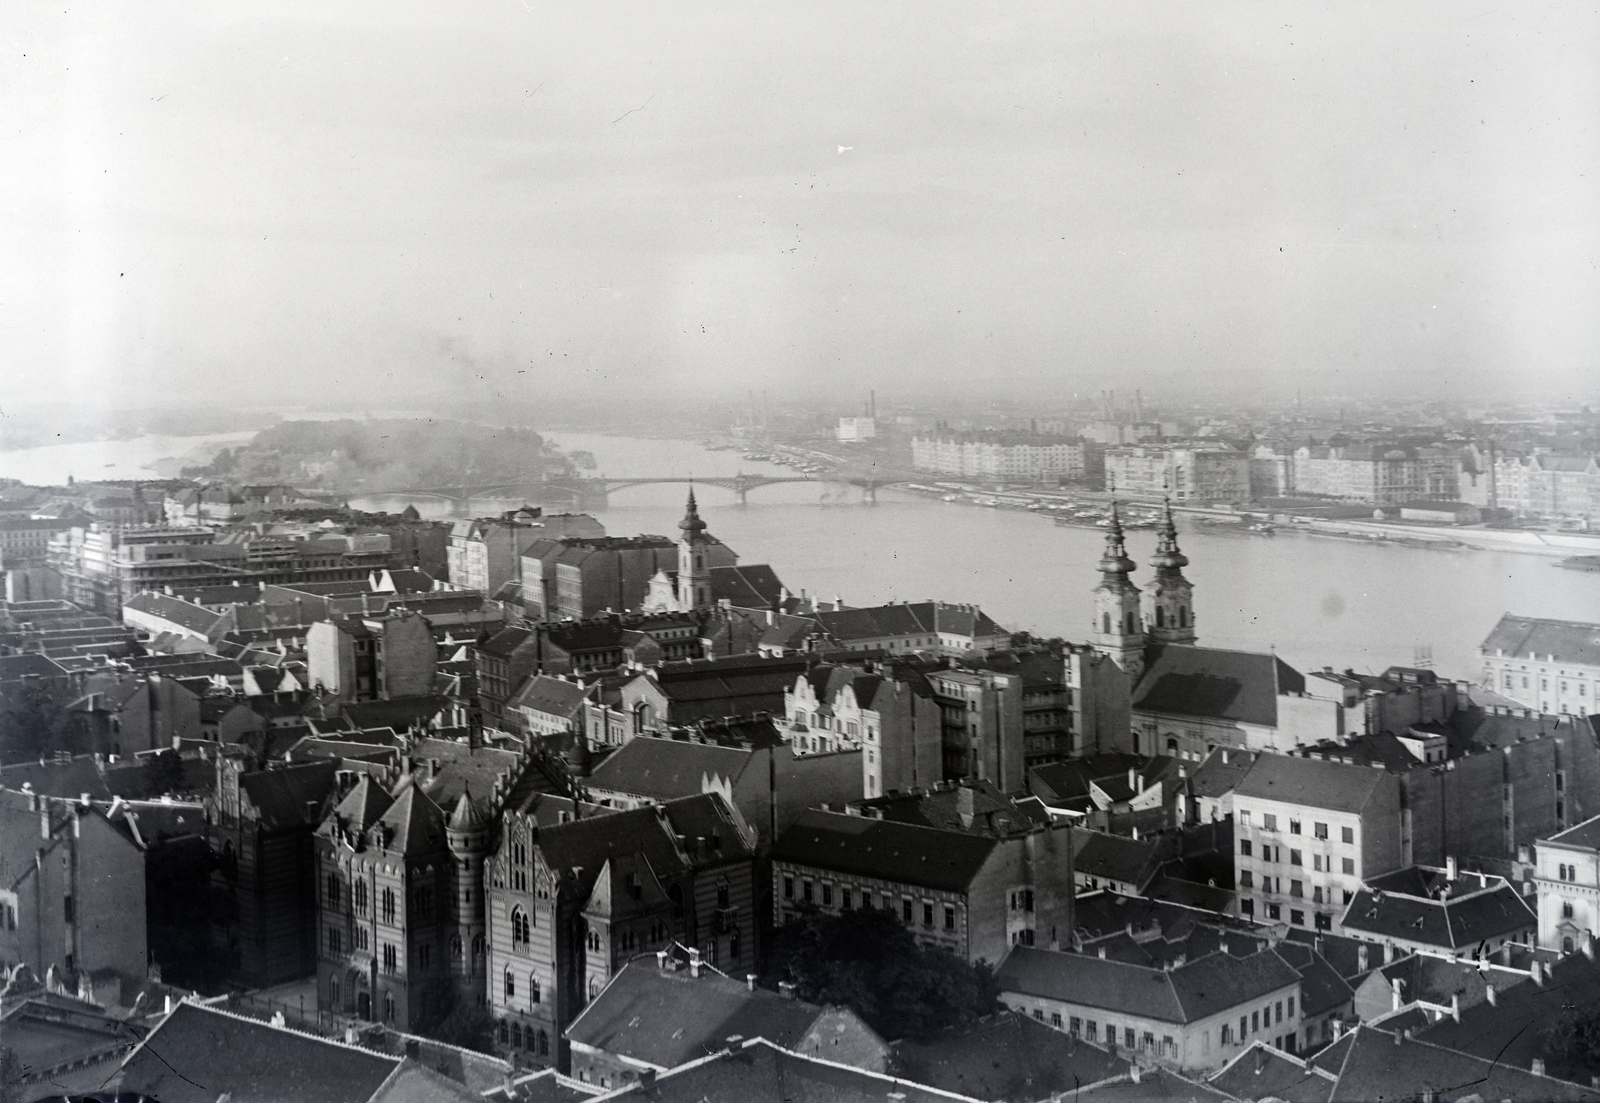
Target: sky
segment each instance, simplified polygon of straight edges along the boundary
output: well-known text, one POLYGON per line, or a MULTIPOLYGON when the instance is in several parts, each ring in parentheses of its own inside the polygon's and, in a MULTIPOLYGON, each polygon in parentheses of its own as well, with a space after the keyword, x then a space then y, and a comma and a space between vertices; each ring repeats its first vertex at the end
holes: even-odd
POLYGON ((1149 3, 1141 0, 873 3, 864 0, 615 2, 54 4, 12 0, 0 23, 0 410, 32 403, 283 402, 317 396, 378 402, 745 393, 854 400, 869 388, 1052 396, 1152 376, 1317 387, 1356 377, 1447 391, 1475 386, 1593 391, 1600 376, 1600 19, 1591 3, 1149 3))

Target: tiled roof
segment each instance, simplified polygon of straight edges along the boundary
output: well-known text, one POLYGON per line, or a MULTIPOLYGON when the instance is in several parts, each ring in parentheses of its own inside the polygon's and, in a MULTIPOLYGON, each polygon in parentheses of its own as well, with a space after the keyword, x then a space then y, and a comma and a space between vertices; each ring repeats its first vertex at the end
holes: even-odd
POLYGON ((1502 882, 1497 886, 1446 899, 1430 899, 1394 892, 1387 892, 1364 886, 1355 894, 1341 919, 1345 930, 1380 940, 1397 939, 1449 949, 1470 950, 1486 940, 1495 939, 1537 926, 1537 915, 1512 885, 1502 882))
POLYGON ((139 1092, 167 1103, 214 1103, 225 1096, 233 1103, 278 1103, 289 1098, 301 1103, 350 1103, 372 1099, 401 1063, 399 1059, 189 1003, 182 1003, 131 1053, 113 1079, 112 1089, 127 1093, 139 1092))
POLYGON ((445 817, 443 812, 409 777, 402 781, 393 803, 379 818, 378 824, 385 837, 384 848, 404 854, 425 854, 446 849, 445 817))
POLYGON ((1600 666, 1600 624, 1550 619, 1521 617, 1505 614, 1481 645, 1482 652, 1490 656, 1503 652, 1507 658, 1543 659, 1553 655, 1556 662, 1575 665, 1600 666))
POLYGON ((1236 796, 1251 797, 1302 805, 1306 807, 1353 813, 1364 811, 1378 789, 1392 777, 1382 770, 1278 754, 1262 754, 1257 757, 1249 772, 1235 789, 1236 796))
POLYGON ((1326 1103, 1335 1087, 1335 1078, 1258 1040, 1207 1080, 1209 1086, 1241 1099, 1273 1098, 1289 1103, 1326 1103))
POLYGON ((1331 1103, 1369 1103, 1373 1100, 1415 1098, 1429 1092, 1435 1098, 1458 1098, 1470 1093, 1487 1100, 1539 1101, 1543 1103, 1571 1100, 1600 1101, 1600 1089, 1588 1088, 1532 1073, 1506 1063, 1460 1053, 1425 1042, 1401 1039, 1383 1030, 1363 1025, 1357 1027, 1341 1067, 1331 1103))
POLYGON ((1540 843, 1552 843, 1587 849, 1600 849, 1600 816, 1596 816, 1552 836, 1540 843))
POLYGON ((719 794, 704 794, 635 810, 622 811, 541 827, 537 845, 545 863, 555 870, 583 870, 585 895, 610 856, 619 853, 641 853, 658 877, 666 878, 686 868, 729 860, 753 853, 753 841, 742 833, 736 815, 719 794), (675 836, 708 839, 708 849, 694 855, 678 847, 675 836))
POLYGON ((567 1029, 570 1040, 668 1069, 726 1048, 728 1036, 761 1037, 788 1049, 797 1046, 823 1009, 764 989, 749 990, 745 984, 707 969, 696 979, 687 970, 665 971, 650 957, 626 965, 567 1029))
POLYGON ((970 638, 1005 636, 1006 631, 975 607, 937 602, 921 602, 819 612, 812 616, 830 635, 842 641, 907 636, 928 636, 943 633, 970 638))
POLYGON ((491 655, 509 658, 517 648, 532 638, 535 634, 531 629, 519 626, 509 626, 501 630, 478 646, 481 652, 491 655))
POLYGON ((905 1076, 930 1086, 991 1099, 1011 1098, 1016 1083, 1028 1083, 1028 1099, 1046 1099, 1081 1086, 1128 1074, 1130 1066, 1125 1059, 1022 1014, 1003 1012, 966 1027, 948 1029, 926 1038, 901 1040, 893 1044, 895 1067, 905 1076))
POLYGON ((507 704, 507 709, 528 709, 548 715, 570 719, 579 713, 583 702, 590 693, 590 687, 580 683, 549 675, 533 675, 524 681, 516 690, 507 704))
POLYGON ((965 892, 999 843, 994 837, 962 832, 947 831, 851 815, 812 810, 804 813, 773 845, 772 859, 825 870, 957 892, 965 892))
POLYGON ((155 616, 205 636, 214 628, 219 619, 219 614, 200 605, 152 591, 145 591, 135 595, 126 602, 124 607, 155 616))
POLYGON ((1159 846, 1148 840, 1140 840, 1093 831, 1074 831, 1075 848, 1073 861, 1074 873, 1131 884, 1136 889, 1142 886, 1155 874, 1160 862, 1159 846))
POLYGON ((318 822, 323 816, 327 800, 334 787, 338 766, 336 761, 328 760, 242 774, 239 779, 240 788, 257 810, 265 826, 280 826, 318 822))
POLYGON ((963 1103, 979 1103, 974 1098, 794 1053, 757 1037, 726 1052, 692 1062, 657 1077, 651 1086, 633 1085, 598 1098, 607 1101, 646 1101, 650 1103, 703 1103, 707 1100, 798 1103, 963 1103))
POLYGON ((784 586, 771 567, 765 563, 735 566, 714 567, 709 571, 713 602, 729 601, 735 608, 756 609, 777 609, 784 586))
POLYGON ((1267 654, 1178 645, 1162 646, 1135 689, 1133 707, 1138 711, 1195 716, 1273 727, 1277 725, 1277 697, 1280 693, 1304 692, 1304 677, 1273 654, 1267 654))
POLYGON ((997 973, 996 982, 1001 991, 1068 1001, 1114 1013, 1146 1017, 1172 1023, 1193 1022, 1298 983, 1299 973, 1270 949, 1242 957, 1216 952, 1168 970, 1134 965, 1092 955, 1014 946, 997 973))
POLYGON ((752 760, 752 753, 743 749, 640 736, 630 741, 610 755, 588 778, 587 785, 594 790, 622 792, 659 800, 666 800, 702 793, 702 781, 722 776, 736 781, 752 760))

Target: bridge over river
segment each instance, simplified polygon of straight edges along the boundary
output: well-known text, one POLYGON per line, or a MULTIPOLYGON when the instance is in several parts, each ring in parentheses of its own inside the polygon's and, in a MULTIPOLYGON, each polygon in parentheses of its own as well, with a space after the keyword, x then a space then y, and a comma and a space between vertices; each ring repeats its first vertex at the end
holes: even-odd
POLYGON ((436 499, 463 503, 472 499, 491 498, 511 499, 522 498, 530 502, 566 505, 583 509, 602 509, 607 506, 610 493, 635 486, 653 484, 678 484, 719 487, 734 492, 740 505, 746 504, 749 492, 771 485, 799 483, 850 485, 862 489, 866 502, 875 502, 878 488, 900 481, 847 475, 805 476, 738 475, 728 477, 690 477, 686 476, 591 478, 552 480, 544 482, 504 482, 454 486, 415 488, 385 492, 386 496, 436 499))

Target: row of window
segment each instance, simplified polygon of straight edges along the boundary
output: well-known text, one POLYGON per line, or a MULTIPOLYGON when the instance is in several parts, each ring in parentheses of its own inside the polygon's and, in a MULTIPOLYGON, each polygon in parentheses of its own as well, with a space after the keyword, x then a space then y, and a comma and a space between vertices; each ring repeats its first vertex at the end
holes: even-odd
MULTIPOLYGON (((1262 813, 1260 826, 1263 831, 1274 832, 1278 830, 1278 815, 1271 813, 1262 813)), ((1313 837, 1320 840, 1327 840, 1330 836, 1328 823, 1313 821, 1313 837)), ((1303 825, 1301 819, 1296 817, 1286 817, 1288 833, 1294 835, 1302 834, 1303 825)), ((1349 826, 1342 826, 1340 830, 1341 842, 1347 845, 1354 845, 1354 829, 1349 826)), ((1253 820, 1251 810, 1239 810, 1239 822, 1241 826, 1249 826, 1253 820)))
MULTIPOLYGON (((1263 863, 1283 863, 1283 848, 1263 842, 1260 846, 1259 858, 1263 863)), ((1332 858, 1313 852, 1311 863, 1315 872, 1334 872, 1332 858)), ((1239 845, 1240 857, 1254 857, 1255 846, 1251 840, 1241 839, 1239 845)), ((1291 848, 1289 852, 1288 865, 1304 866, 1303 850, 1291 848)), ((1354 875, 1355 870, 1354 858, 1344 857, 1340 859, 1340 872, 1347 875, 1354 875)))
POLYGON ((531 1025, 525 1030, 520 1022, 503 1020, 499 1021, 497 1030, 499 1042, 513 1049, 524 1050, 537 1057, 549 1057, 550 1040, 548 1032, 543 1029, 536 1030, 531 1025))
MULTIPOLYGON (((1512 673, 1505 673, 1503 677, 1503 686, 1507 689, 1515 688, 1512 673)), ((1577 696, 1586 696, 1587 683, 1579 681, 1576 688, 1577 696)), ((1559 683, 1559 693, 1570 693, 1568 680, 1562 679, 1559 683)), ((1541 676, 1539 688, 1543 691, 1549 691, 1549 679, 1541 676)), ((1530 688, 1530 680, 1528 675, 1521 675, 1521 688, 1525 689, 1530 688)), ((1492 685, 1492 672, 1489 678, 1492 685)))
MULTIPOLYGON (((342 892, 342 882, 337 872, 330 872, 327 876, 325 895, 325 906, 331 910, 336 910, 341 906, 342 892)), ((368 907, 368 890, 365 881, 355 881, 350 892, 351 911, 358 915, 365 915, 368 907)), ((383 922, 393 923, 396 912, 396 897, 392 888, 383 888, 380 899, 380 912, 383 922)), ((425 905, 426 912, 431 914, 432 902, 432 889, 419 889, 414 895, 414 901, 425 905)))
MULTIPOLYGON (((1331 931, 1333 920, 1330 914, 1315 911, 1313 915, 1313 927, 1320 931, 1331 931)), ((1264 908, 1266 918, 1271 921, 1278 921, 1282 919, 1282 906, 1276 903, 1266 902, 1264 908)), ((1290 909, 1289 922, 1293 925, 1302 927, 1306 925, 1305 911, 1299 909, 1290 909)), ((1246 898, 1240 900, 1241 915, 1252 919, 1255 914, 1255 901, 1246 898)), ((1350 895, 1347 891, 1345 903, 1349 902, 1350 895)))
MULTIPOLYGON (((1249 1036, 1260 1032, 1264 1029, 1269 1030, 1276 1024, 1283 1024, 1286 1015, 1292 1021, 1295 1014, 1295 997, 1289 996, 1286 1001, 1280 1000, 1257 1011, 1252 1011, 1247 1017, 1241 1013, 1238 1026, 1238 1041, 1242 1043, 1249 1036)), ((1232 1044, 1233 1040, 1231 1024, 1224 1024, 1221 1029, 1221 1042, 1225 1045, 1232 1044)))
POLYGON ((1559 864, 1558 869, 1558 879, 1567 882, 1574 882, 1576 879, 1576 866, 1568 864, 1559 864))
MULTIPOLYGON (((858 893, 849 886, 839 886, 839 908, 844 911, 854 910, 858 902, 861 910, 874 910, 873 893, 863 888, 858 893)), ((805 903, 818 903, 817 886, 812 878, 802 878, 800 884, 800 900, 805 903)), ((921 922, 924 927, 934 927, 936 923, 936 902, 924 900, 921 904, 921 922)), ((911 925, 916 914, 916 903, 911 896, 902 896, 900 909, 902 921, 911 925)), ((956 930, 957 910, 954 904, 946 903, 942 907, 943 929, 950 931, 956 930)), ((834 907, 835 885, 825 882, 820 887, 820 902, 823 907, 834 907)), ((795 898, 796 882, 795 876, 786 874, 783 879, 783 897, 792 902, 795 898)), ((879 908, 892 913, 895 909, 892 893, 885 891, 879 894, 879 908)), ((1029 893, 1031 908, 1031 889, 1029 893)))

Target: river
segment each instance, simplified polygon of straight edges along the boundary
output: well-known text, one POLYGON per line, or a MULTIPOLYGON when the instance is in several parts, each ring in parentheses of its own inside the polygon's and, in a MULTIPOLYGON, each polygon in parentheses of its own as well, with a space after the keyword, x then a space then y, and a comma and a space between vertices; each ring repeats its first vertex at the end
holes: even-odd
MULTIPOLYGON (((1506 552, 1412 548, 1281 532, 1273 537, 1219 532, 1180 517, 1181 543, 1189 558, 1201 643, 1228 648, 1275 649, 1300 670, 1327 665, 1373 671, 1415 661, 1419 647, 1428 648, 1442 674, 1471 679, 1477 672, 1476 647, 1504 613, 1600 621, 1600 574, 1559 569, 1550 558, 1506 552)), ((1088 634, 1102 531, 1062 527, 1031 513, 944 502, 893 489, 880 490, 876 505, 863 503, 861 490, 837 484, 791 484, 760 488, 740 507, 730 491, 704 485, 697 494, 710 529, 749 562, 769 562, 789 587, 856 605, 932 598, 977 603, 1007 627, 1080 640, 1088 634)), ((33 483, 154 477, 151 465, 164 458, 207 454, 250 433, 76 443, 0 452, 0 474, 33 483)), ((792 475, 792 468, 745 460, 736 452, 707 450, 692 442, 555 431, 548 434, 562 449, 591 451, 603 476, 728 476, 741 472, 792 475)), ((676 533, 685 487, 657 484, 617 491, 600 517, 612 534, 676 533)), ((445 503, 417 501, 424 514, 441 518, 491 512, 506 503, 482 501, 454 509, 445 503)), ((1129 532, 1129 550, 1140 565, 1136 581, 1148 579, 1154 533, 1129 532)), ((406 499, 356 500, 361 508, 399 510, 406 499)))
MULTIPOLYGON (((1472 679, 1478 671, 1477 647, 1503 613, 1600 621, 1600 575, 1561 569, 1549 557, 1468 549, 1441 550, 1366 543, 1286 532, 1271 536, 1217 532, 1180 518, 1180 542, 1190 561, 1200 643, 1227 648, 1276 651, 1302 671, 1326 666, 1371 671, 1412 663, 1425 647, 1442 675, 1472 679)), ((880 490, 876 505, 863 503, 861 490, 836 484, 794 484, 758 488, 741 508, 731 491, 705 486, 696 493, 709 530, 750 562, 769 562, 789 587, 858 605, 931 598, 976 603, 1008 628, 1073 639, 1087 637, 1103 531, 1059 526, 1036 514, 939 501, 904 491, 880 490)), ((548 434, 562 449, 591 451, 603 477, 688 475, 793 474, 791 468, 745 460, 736 452, 710 452, 691 441, 647 439, 555 431, 548 434)), ((683 509, 685 487, 656 484, 616 491, 599 517, 612 535, 675 534, 683 509)), ((1135 530, 1127 538, 1140 583, 1149 578, 1155 533, 1135 530)), ((437 517, 488 513, 504 503, 475 502, 465 509, 418 501, 418 509, 437 517)), ((404 499, 355 501, 364 508, 403 509, 404 499)))

